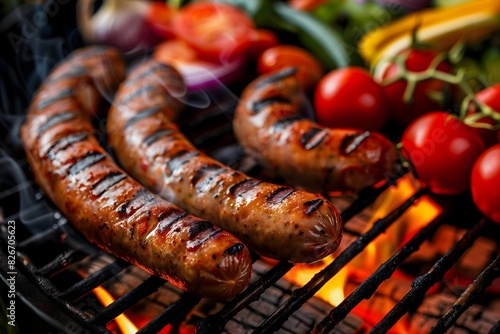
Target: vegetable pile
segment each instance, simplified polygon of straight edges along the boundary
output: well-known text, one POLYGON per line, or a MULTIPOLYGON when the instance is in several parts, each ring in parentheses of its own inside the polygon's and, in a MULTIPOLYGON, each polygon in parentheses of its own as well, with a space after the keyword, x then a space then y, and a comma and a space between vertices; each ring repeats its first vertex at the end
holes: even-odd
POLYGON ((495 222, 500 223, 500 105, 500 0, 480 0, 400 1, 308 0, 273 1, 261 0, 178 1, 156 2, 106 0, 92 17, 91 0, 79 0, 81 31, 88 42, 114 45, 132 57, 151 53, 153 58, 176 67, 192 90, 210 89, 215 86, 248 82, 256 76, 288 67, 294 67, 306 94, 311 98, 314 120, 323 125, 334 128, 354 128, 385 133, 397 144, 404 163, 410 166, 424 186, 436 194, 447 196, 469 193, 480 211, 495 222))

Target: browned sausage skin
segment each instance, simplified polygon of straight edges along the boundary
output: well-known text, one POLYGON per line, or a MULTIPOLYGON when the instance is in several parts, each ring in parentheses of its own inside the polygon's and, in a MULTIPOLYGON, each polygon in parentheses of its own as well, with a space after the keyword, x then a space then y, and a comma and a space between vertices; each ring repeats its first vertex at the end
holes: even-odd
POLYGON ((151 193, 131 178, 113 162, 94 136, 91 121, 103 92, 111 98, 112 92, 124 77, 125 67, 120 55, 111 48, 93 47, 77 51, 54 70, 33 99, 26 122, 23 126, 21 136, 36 179, 43 190, 85 237, 116 256, 136 264, 151 273, 159 276, 186 290, 204 297, 228 299, 244 289, 250 277, 252 264, 249 251, 237 238, 206 221, 188 214, 179 208, 151 193))
POLYGON ((373 185, 387 177, 393 170, 398 157, 396 149, 390 141, 379 133, 350 129, 332 129, 316 124, 301 114, 304 97, 293 68, 283 70, 259 77, 244 90, 235 114, 233 125, 237 140, 264 165, 283 177, 292 184, 313 191, 323 192, 346 191, 357 191, 373 185))
POLYGON ((181 104, 174 101, 184 95, 184 87, 178 73, 172 68, 149 61, 141 65, 131 73, 118 90, 108 117, 108 131, 110 143, 123 167, 147 187, 168 200, 193 213, 211 221, 239 237, 249 248, 262 255, 275 259, 300 263, 314 262, 330 254, 339 246, 342 230, 342 223, 338 210, 322 196, 260 181, 232 169, 212 159, 198 150, 185 138, 171 118, 178 113, 181 104), (141 88, 143 93, 134 95, 141 88))

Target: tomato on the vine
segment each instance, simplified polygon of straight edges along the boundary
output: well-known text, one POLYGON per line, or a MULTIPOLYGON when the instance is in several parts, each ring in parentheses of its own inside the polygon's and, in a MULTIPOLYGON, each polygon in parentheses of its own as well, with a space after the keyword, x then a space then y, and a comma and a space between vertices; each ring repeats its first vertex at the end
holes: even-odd
POLYGON ((255 29, 253 22, 249 16, 237 7, 225 3, 207 2, 193 2, 181 8, 172 21, 172 28, 176 37, 181 39, 187 42, 199 52, 201 56, 219 61, 228 59, 234 56, 242 54, 250 44, 250 38, 251 34, 255 29))
MULTIPOLYGON (((434 78, 429 78, 417 81, 412 92, 405 97, 408 88, 409 78, 404 75, 405 70, 413 76, 421 75, 432 67, 435 60, 439 54, 428 50, 410 49, 397 56, 395 60, 391 61, 383 71, 380 80, 384 90, 389 106, 391 117, 402 124, 406 125, 419 116, 425 113, 433 111, 442 110, 443 106, 434 99, 433 95, 444 92, 449 85, 447 82, 434 78), (401 65, 397 59, 403 59, 404 61, 401 65), (394 82, 389 82, 399 77, 403 76, 394 82)), ((443 59, 435 67, 437 71, 448 73, 452 73, 452 68, 450 64, 443 59)))
POLYGON ((314 104, 316 116, 319 123, 332 128, 344 127, 355 128, 366 130, 379 130, 386 123, 388 116, 388 112, 383 90, 381 86, 373 79, 369 72, 362 68, 354 67, 348 67, 334 70, 328 73, 321 79, 316 87, 314 97, 314 104))
POLYGON ((471 178, 471 191, 473 200, 478 209, 486 216, 497 223, 500 223, 500 143, 491 147, 481 154, 473 166, 471 178))
MULTIPOLYGON (((476 100, 481 104, 489 108, 490 108, 500 116, 500 83, 488 87, 476 93, 475 96, 476 100)), ((487 147, 494 145, 500 137, 500 131, 497 129, 491 129, 471 126, 476 133, 481 137, 487 147)), ((477 123, 485 123, 491 126, 498 125, 499 121, 487 116, 485 116, 477 121, 477 123)), ((477 107, 475 104, 471 104, 471 108, 469 108, 468 117, 478 112, 482 113, 481 106, 477 107)))
POLYGON ((484 150, 484 144, 475 132, 456 117, 446 112, 429 112, 418 118, 407 127, 402 136, 402 152, 412 164, 420 181, 426 185, 432 192, 444 195, 455 195, 468 190, 470 186, 470 176, 473 165, 477 158, 484 150))
POLYGON ((277 45, 266 50, 260 55, 257 63, 258 71, 261 75, 288 67, 297 67, 297 72, 296 76, 299 78, 300 83, 305 90, 308 91, 312 90, 323 75, 323 68, 319 61, 309 52, 299 47, 291 45, 277 45))

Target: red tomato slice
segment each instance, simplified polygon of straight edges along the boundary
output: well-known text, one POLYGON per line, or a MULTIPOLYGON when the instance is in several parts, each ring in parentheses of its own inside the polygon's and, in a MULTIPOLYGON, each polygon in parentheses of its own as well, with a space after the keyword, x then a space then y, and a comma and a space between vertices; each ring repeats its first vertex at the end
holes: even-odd
POLYGON ((175 35, 188 43, 193 47, 200 52, 200 56, 220 61, 226 60, 234 56, 242 54, 246 49, 250 43, 250 38, 251 34, 255 29, 253 22, 245 13, 236 7, 224 3, 202 2, 194 2, 183 7, 173 19, 172 26, 175 35))

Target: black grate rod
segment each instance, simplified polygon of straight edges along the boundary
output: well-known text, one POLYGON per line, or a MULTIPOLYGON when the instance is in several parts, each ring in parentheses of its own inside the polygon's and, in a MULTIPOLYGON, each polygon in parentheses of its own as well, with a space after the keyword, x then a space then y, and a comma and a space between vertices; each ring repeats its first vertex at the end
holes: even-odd
POLYGON ((60 254, 53 260, 48 263, 42 267, 36 270, 35 274, 41 275, 46 277, 50 277, 58 273, 62 270, 79 261, 83 259, 83 258, 88 255, 84 252, 77 250, 71 250, 60 254))
POLYGON ((444 256, 439 259, 427 273, 416 278, 412 283, 412 288, 389 312, 379 323, 374 326, 370 332, 372 334, 383 333, 387 333, 398 320, 413 307, 420 304, 426 293, 435 283, 443 279, 444 275, 457 261, 473 243, 475 241, 486 224, 486 220, 483 219, 473 226, 444 256))
POLYGON ((60 293, 58 297, 62 299, 70 301, 74 301, 88 293, 114 276, 130 264, 122 260, 119 259, 114 262, 91 274, 86 277, 71 287, 64 291, 60 293))
POLYGON ((271 332, 278 329, 288 318, 293 313, 299 309, 306 301, 313 297, 315 293, 346 265, 350 261, 356 256, 372 241, 383 232, 408 209, 412 206, 415 201, 426 193, 425 189, 421 189, 382 219, 377 220, 371 229, 359 237, 353 242, 331 263, 317 274, 304 286, 293 291, 291 297, 284 303, 267 319, 253 332, 254 334, 271 332))
MULTIPOLYGON (((484 289, 492 284, 493 280, 500 277, 500 255, 497 255, 496 259, 488 266, 480 274, 474 281, 460 296, 454 304, 449 309, 431 330, 429 334, 445 333, 463 313, 467 309, 476 301, 484 289)), ((500 323, 497 323, 497 331, 500 323)), ((490 332, 494 334, 494 331, 490 332)))
POLYGON ((162 279, 155 276, 151 276, 142 283, 119 298, 102 310, 89 319, 89 323, 97 325, 105 325, 142 299, 157 291, 162 286, 165 284, 165 280, 162 279))
POLYGON ((364 299, 368 299, 375 291, 382 282, 391 277, 398 265, 419 248, 422 243, 434 233, 441 224, 441 219, 443 215, 442 213, 418 232, 398 251, 394 254, 385 262, 336 307, 320 322, 312 332, 316 334, 322 333, 326 333, 333 329, 340 321, 346 317, 348 313, 364 299))
POLYGON ((173 324, 171 325, 177 326, 183 321, 184 321, 187 315, 192 309, 195 306, 200 302, 201 298, 198 296, 188 293, 184 293, 180 299, 173 304, 168 307, 161 313, 152 320, 146 325, 139 330, 136 334, 156 334, 168 324, 173 324))
POLYGON ((263 276, 246 289, 227 304, 217 313, 206 317, 197 322, 197 334, 208 334, 221 332, 229 320, 250 303, 258 299, 263 292, 286 274, 293 266, 293 264, 286 262, 280 262, 272 268, 263 276))

